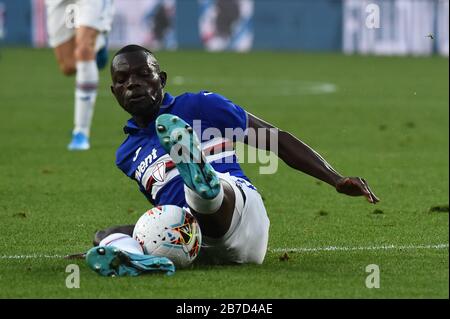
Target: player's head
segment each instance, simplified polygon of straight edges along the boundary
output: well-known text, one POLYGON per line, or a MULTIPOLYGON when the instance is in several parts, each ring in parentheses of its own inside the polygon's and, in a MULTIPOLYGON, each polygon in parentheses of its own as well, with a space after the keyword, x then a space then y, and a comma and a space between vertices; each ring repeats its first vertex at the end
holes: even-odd
POLYGON ((114 56, 111 63, 111 71, 112 83, 111 90, 112 92, 123 109, 135 117, 150 120, 156 115, 163 100, 163 89, 166 83, 167 74, 161 70, 158 62, 152 52, 145 48, 137 45, 127 45, 119 50, 114 56))

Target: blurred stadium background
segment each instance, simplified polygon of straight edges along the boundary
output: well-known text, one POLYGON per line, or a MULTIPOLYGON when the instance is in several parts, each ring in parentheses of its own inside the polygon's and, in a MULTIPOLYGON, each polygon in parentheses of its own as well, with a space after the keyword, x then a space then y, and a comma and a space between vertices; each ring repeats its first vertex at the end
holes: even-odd
POLYGON ((155 51, 163 67, 169 73, 168 91, 174 94, 205 89, 223 94, 253 113, 298 136, 321 153, 342 173, 365 176, 381 200, 375 208, 362 200, 340 196, 324 184, 298 173, 281 163, 276 175, 259 175, 257 165, 243 164, 246 173, 262 193, 271 221, 269 250, 263 266, 196 268, 178 272, 170 278, 155 276, 109 280, 98 276, 87 268, 82 260, 68 261, 60 257, 90 248, 93 231, 113 225, 134 223, 150 206, 134 185, 114 165, 115 150, 124 138, 122 127, 129 116, 118 107, 109 90, 110 79, 108 69, 100 71, 100 84, 93 125, 91 151, 74 153, 66 150, 73 119, 74 78, 64 77, 59 71, 52 51, 47 46, 44 0, 0 0, 0 298, 13 297, 223 298, 449 298, 448 243, 449 162, 448 115, 449 0, 115 0, 116 11, 110 38, 111 51, 125 44, 136 43, 155 51), (81 270, 81 289, 66 289, 66 265, 77 263, 81 270), (381 265, 381 289, 367 289, 365 284, 368 264, 381 265))
MULTIPOLYGON (((353 53, 396 55, 426 55, 437 54, 449 56, 449 0, 301 0, 297 1, 291 0, 115 0, 116 12, 110 40, 111 47, 116 48, 128 43, 138 43, 154 49, 193 49, 249 51, 253 49, 260 50, 282 50, 327 51, 353 53), (379 28, 372 18, 379 9, 379 28), (429 41, 428 35, 433 35, 435 41, 429 41)), ((4 45, 17 45, 44 48, 47 44, 44 0, 0 0, 0 38, 4 45)))

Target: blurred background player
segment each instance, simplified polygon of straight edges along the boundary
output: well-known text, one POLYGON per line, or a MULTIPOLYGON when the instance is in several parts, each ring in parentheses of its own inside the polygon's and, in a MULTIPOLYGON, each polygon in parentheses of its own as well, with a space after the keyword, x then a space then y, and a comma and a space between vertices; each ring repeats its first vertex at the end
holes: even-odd
POLYGON ((72 140, 68 146, 68 150, 88 150, 90 146, 89 138, 97 92, 99 77, 98 69, 103 68, 107 63, 107 33, 110 31, 113 17, 113 0, 46 0, 47 26, 50 46, 54 48, 54 52, 61 71, 66 76, 76 74, 74 117, 74 128, 72 132, 72 140))

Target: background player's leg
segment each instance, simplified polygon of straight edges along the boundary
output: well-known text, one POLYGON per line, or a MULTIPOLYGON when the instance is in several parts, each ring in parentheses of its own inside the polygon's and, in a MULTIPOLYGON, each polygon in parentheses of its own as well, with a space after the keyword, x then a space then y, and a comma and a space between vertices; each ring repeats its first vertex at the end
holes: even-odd
POLYGON ((96 62, 96 55, 95 48, 98 31, 89 27, 81 26, 76 29, 75 44, 76 76, 75 105, 73 139, 71 144, 69 144, 69 149, 74 150, 84 150, 89 149, 89 138, 95 103, 97 94, 97 90, 99 79, 99 74, 96 62))
POLYGON ((72 38, 65 42, 59 45, 54 48, 54 52, 60 69, 62 73, 68 76, 75 74, 76 70, 75 55, 74 56, 75 46, 75 37, 72 38))
POLYGON ((63 1, 46 1, 46 17, 47 29, 49 44, 54 49, 54 53, 61 72, 66 75, 73 75, 76 71, 74 51, 75 51, 75 33, 73 28, 69 28, 66 22, 66 10, 69 5, 74 4, 74 0, 65 0, 63 1))

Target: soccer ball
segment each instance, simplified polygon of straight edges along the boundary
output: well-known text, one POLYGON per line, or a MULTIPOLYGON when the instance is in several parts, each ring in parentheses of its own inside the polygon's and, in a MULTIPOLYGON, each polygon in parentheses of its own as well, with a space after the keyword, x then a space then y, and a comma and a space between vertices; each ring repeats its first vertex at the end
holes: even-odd
POLYGON ((201 241, 202 237, 199 225, 195 217, 185 209, 174 205, 165 205, 152 208, 141 216, 134 227, 133 236, 142 246, 145 254, 167 257, 178 267, 182 268, 191 264, 197 258, 201 245, 201 241))

